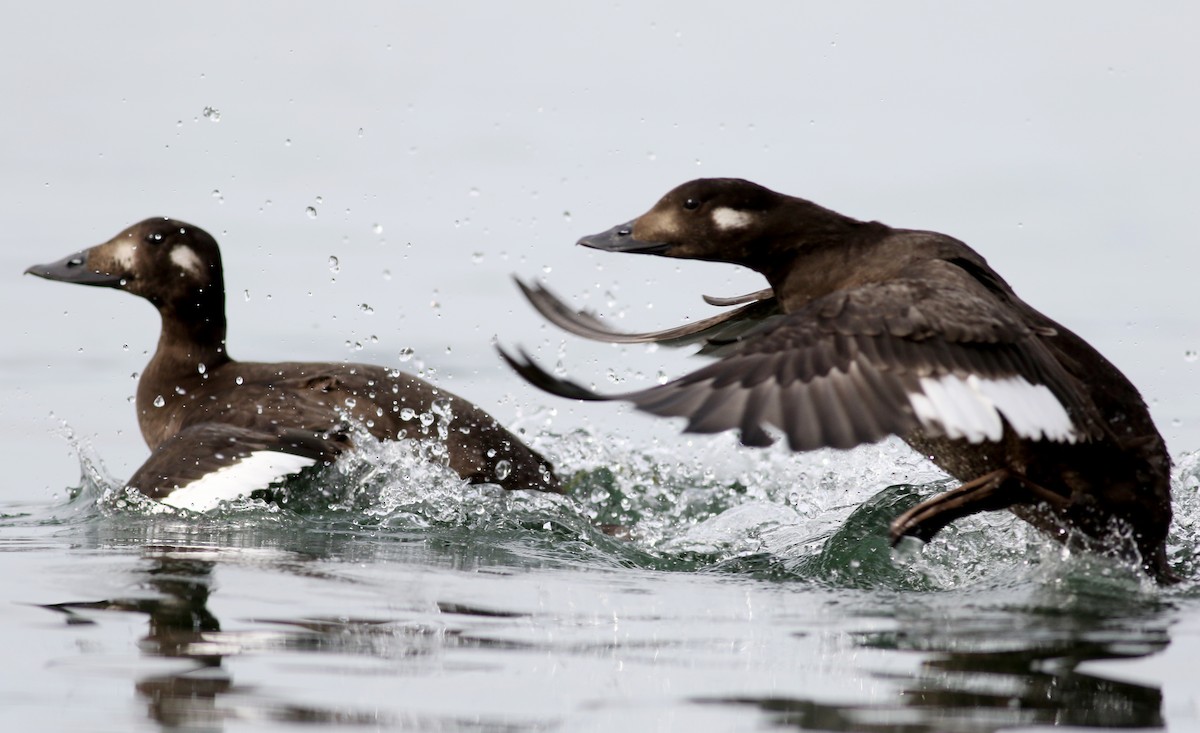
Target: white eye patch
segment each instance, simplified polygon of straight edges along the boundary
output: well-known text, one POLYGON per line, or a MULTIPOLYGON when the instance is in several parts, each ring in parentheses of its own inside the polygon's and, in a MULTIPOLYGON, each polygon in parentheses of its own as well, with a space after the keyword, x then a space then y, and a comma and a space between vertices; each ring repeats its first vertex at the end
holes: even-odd
POLYGON ((131 271, 134 266, 135 256, 137 245, 127 241, 123 241, 113 246, 110 252, 112 259, 118 266, 131 271))
POLYGON ((200 275, 202 272, 202 264, 200 259, 190 247, 182 245, 173 248, 170 254, 171 261, 183 269, 195 275, 200 275))
POLYGON ((753 219, 753 214, 743 211, 726 207, 719 207, 712 210, 711 215, 712 220, 716 227, 722 230, 730 230, 743 228, 749 226, 753 219))

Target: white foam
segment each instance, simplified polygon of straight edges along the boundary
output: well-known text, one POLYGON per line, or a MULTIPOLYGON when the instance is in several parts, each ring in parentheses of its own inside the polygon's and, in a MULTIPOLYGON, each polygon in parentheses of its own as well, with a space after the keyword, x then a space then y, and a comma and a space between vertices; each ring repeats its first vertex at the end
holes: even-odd
POLYGON ((953 439, 965 438, 968 442, 999 441, 1003 434, 1002 416, 1016 433, 1023 438, 1073 442, 1077 439, 1074 425, 1065 408, 1045 385, 1031 383, 1021 376, 998 379, 987 379, 972 375, 965 377, 949 374, 937 378, 927 377, 920 379, 921 392, 909 393, 909 400, 918 419, 925 428, 942 433, 953 439))
POLYGON ((183 486, 179 486, 161 501, 170 506, 201 512, 215 508, 222 502, 244 497, 253 491, 265 488, 272 483, 297 473, 303 469, 316 463, 316 459, 275 451, 254 451, 236 463, 223 467, 183 486))

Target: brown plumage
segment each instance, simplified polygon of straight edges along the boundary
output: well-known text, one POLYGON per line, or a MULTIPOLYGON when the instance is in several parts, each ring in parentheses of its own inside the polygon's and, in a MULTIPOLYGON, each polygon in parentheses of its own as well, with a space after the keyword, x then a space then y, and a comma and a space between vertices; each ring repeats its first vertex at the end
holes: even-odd
POLYGON ((641 217, 579 242, 593 248, 742 264, 764 274, 771 288, 741 298, 708 300, 739 308, 681 328, 646 334, 615 333, 590 316, 575 313, 545 288, 521 285, 530 302, 551 321, 582 337, 621 342, 699 343, 716 362, 664 385, 605 397, 547 373, 526 357, 503 356, 526 379, 549 392, 577 399, 623 399, 652 414, 687 418, 687 431, 706 433, 738 428, 744 444, 761 447, 774 440, 768 426, 784 435, 791 449, 848 448, 897 434, 964 484, 925 502, 894 520, 892 540, 908 535, 928 539, 952 520, 980 511, 1006 508, 1055 536, 1106 551, 1124 552, 1132 544, 1146 570, 1162 580, 1171 577, 1164 550, 1170 519, 1169 455, 1141 396, 1126 378, 1088 343, 1023 302, 981 256, 960 241, 939 233, 893 229, 877 222, 862 222, 740 179, 701 179, 678 186, 641 217))
POLYGON ((157 349, 138 381, 136 404, 140 430, 153 454, 128 482, 148 496, 169 502, 174 491, 257 454, 287 454, 312 461, 329 461, 351 446, 350 430, 355 423, 380 440, 427 436, 445 443, 449 467, 469 481, 498 483, 508 489, 562 490, 549 464, 483 410, 464 399, 404 372, 370 364, 264 363, 235 361, 227 354, 223 274, 218 244, 199 227, 166 218, 151 218, 126 229, 111 240, 50 264, 32 266, 27 272, 47 279, 117 288, 147 299, 158 308, 163 324, 157 349), (432 425, 423 425, 421 415, 434 416, 432 425))

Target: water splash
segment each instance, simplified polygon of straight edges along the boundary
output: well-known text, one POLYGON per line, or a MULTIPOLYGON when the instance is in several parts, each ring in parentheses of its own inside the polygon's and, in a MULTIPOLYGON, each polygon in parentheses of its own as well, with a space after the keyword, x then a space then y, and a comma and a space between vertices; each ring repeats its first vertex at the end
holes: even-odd
MULTIPOLYGON (((448 467, 445 440, 451 415, 441 408, 401 415, 412 427, 406 439, 382 443, 361 432, 353 440, 359 448, 328 467, 308 470, 298 478, 229 505, 215 515, 243 526, 297 519, 310 525, 352 527, 356 531, 398 530, 443 532, 555 561, 678 572, 714 572, 810 583, 833 588, 866 588, 914 591, 1004 585, 1022 580, 1049 586, 1115 587, 1123 594, 1148 586, 1127 563, 1066 549, 1005 512, 983 513, 954 523, 926 545, 908 539, 895 550, 888 545, 887 523, 908 507, 951 486, 951 481, 896 440, 856 450, 793 454, 781 448, 754 452, 737 447, 732 436, 704 437, 696 458, 680 452, 679 446, 662 447, 586 430, 560 435, 547 430, 523 432, 533 447, 552 459, 569 492, 564 496, 467 484, 448 467)), ((175 511, 128 490, 106 472, 95 453, 71 439, 81 459, 81 485, 70 494, 76 510, 95 505, 100 515, 154 516, 175 511)), ((1181 457, 1174 478, 1176 517, 1169 543, 1171 564, 1186 578, 1196 574, 1196 548, 1200 543, 1200 452, 1181 457)))

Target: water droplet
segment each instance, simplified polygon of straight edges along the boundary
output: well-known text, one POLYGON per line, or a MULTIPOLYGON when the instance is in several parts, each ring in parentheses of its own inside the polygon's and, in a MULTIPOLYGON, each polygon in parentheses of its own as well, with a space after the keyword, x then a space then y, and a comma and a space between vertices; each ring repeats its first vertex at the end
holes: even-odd
POLYGON ((502 459, 495 464, 495 475, 498 481, 503 481, 510 475, 512 466, 510 461, 502 459))
POLYGON ((248 302, 251 300, 251 295, 248 289, 243 291, 244 299, 244 300, 248 302))
POLYGON ((315 200, 317 204, 322 204, 323 202, 323 197, 321 196, 317 196, 315 200))
POLYGON ((409 421, 413 419, 416 414, 414 409, 409 407, 403 407, 399 412, 399 418, 405 421, 409 421))
POLYGON ((313 206, 308 206, 305 210, 306 215, 311 219, 317 218, 318 213, 316 208, 313 206))
POLYGON ((162 408, 165 404, 165 400, 162 395, 158 395, 153 401, 153 405, 158 408, 162 408))
POLYGON ((472 254, 471 258, 473 264, 479 264, 483 261, 484 257, 484 253, 477 251, 472 254))
POLYGON ((389 281, 393 278, 389 269, 383 270, 382 276, 385 281, 389 281))
POLYGON ((480 192, 478 188, 472 187, 468 193, 470 197, 480 197, 480 192))
POLYGON ((1200 353, 1195 350, 1187 350, 1184 354, 1184 360, 1189 363, 1196 362, 1199 357, 1200 359, 1200 353))
POLYGON ((657 155, 653 152, 648 152, 647 155, 647 159, 652 162, 657 160, 657 155))
POLYGON ((400 350, 398 357, 401 362, 407 362, 411 360, 414 354, 413 348, 406 347, 400 350))
POLYGON ((238 375, 235 379, 235 384, 240 385, 244 383, 243 377, 239 376, 238 375))
POLYGON ((374 309, 366 303, 362 303, 359 307, 360 311, 364 313, 369 315, 374 314, 374 309))
POLYGON ((375 223, 372 228, 372 231, 376 234, 382 234, 384 230, 382 223, 375 223))
POLYGON ((202 375, 206 373, 206 366, 204 363, 200 363, 199 365, 198 363, 197 369, 198 373, 202 375))
POLYGON ((286 138, 284 142, 285 147, 289 147, 293 144, 290 138, 286 138))
POLYGON ((362 138, 364 134, 364 128, 359 127, 357 131, 357 137, 362 138))
POLYGON ((218 203, 224 203, 224 199, 222 193, 217 189, 212 190, 212 197, 217 199, 218 203))
POLYGON ((220 122, 221 118, 221 112, 217 109, 207 105, 203 110, 202 115, 210 121, 216 123, 220 122))
POLYGON ((340 272, 340 265, 339 261, 337 257, 331 255, 328 259, 328 265, 330 272, 335 274, 340 272))

